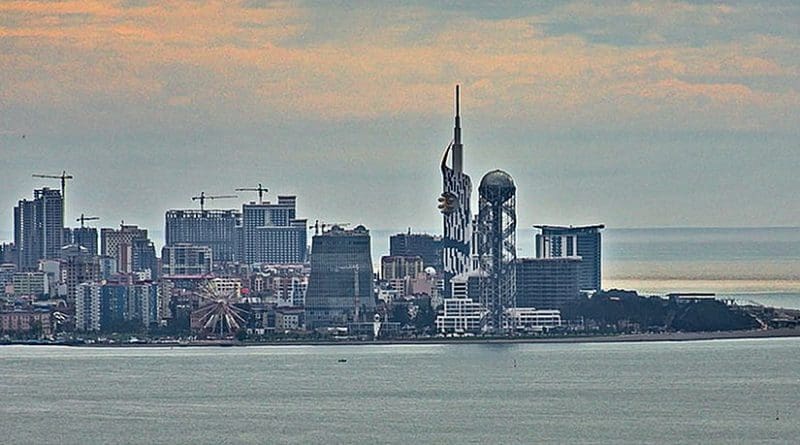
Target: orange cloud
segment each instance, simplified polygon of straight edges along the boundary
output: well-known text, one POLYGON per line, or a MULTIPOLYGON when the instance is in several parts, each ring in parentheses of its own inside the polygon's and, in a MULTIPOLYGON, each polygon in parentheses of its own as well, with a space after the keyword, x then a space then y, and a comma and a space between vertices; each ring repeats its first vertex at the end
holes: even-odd
MULTIPOLYGON (((309 39, 317 30, 310 11, 291 4, 271 3, 265 8, 247 8, 217 0, 202 2, 159 2, 150 6, 127 8, 117 1, 0 2, 0 14, 10 18, 0 29, 0 38, 14 42, 10 53, 0 54, 2 88, 0 96, 4 102, 73 110, 97 99, 122 104, 140 105, 149 113, 163 106, 205 108, 211 113, 238 113, 243 116, 306 115, 323 119, 367 119, 385 115, 448 113, 451 108, 449 91, 455 81, 464 83, 469 107, 482 113, 557 121, 585 115, 595 109, 620 115, 638 115, 644 109, 657 114, 659 106, 684 108, 685 113, 703 115, 711 104, 721 114, 732 106, 779 113, 800 105, 792 85, 796 85, 797 69, 761 53, 760 42, 736 42, 700 47, 671 46, 662 42, 652 47, 622 47, 592 43, 576 35, 550 36, 541 27, 544 17, 487 20, 458 15, 447 16, 422 8, 394 8, 391 26, 375 27, 370 16, 352 13, 352 34, 309 39), (748 77, 769 76, 785 80, 784 94, 763 92, 746 85, 748 77), (428 32, 424 39, 415 33, 428 32)), ((626 4, 613 14, 658 16, 666 6, 672 19, 699 13, 692 4, 659 2, 626 4)), ((586 13, 580 3, 562 8, 574 14, 586 13)), ((732 14, 733 9, 705 8, 713 14, 732 14)))

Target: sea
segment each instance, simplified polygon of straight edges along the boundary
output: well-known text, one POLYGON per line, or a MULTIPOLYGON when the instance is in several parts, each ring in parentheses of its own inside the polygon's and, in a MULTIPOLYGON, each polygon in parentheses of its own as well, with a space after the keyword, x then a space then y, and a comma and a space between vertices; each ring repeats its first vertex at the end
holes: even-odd
MULTIPOLYGON (((740 303, 800 309, 800 227, 759 228, 608 228, 602 231, 602 285, 604 289, 617 289, 634 290, 645 295, 664 295, 670 293, 693 292, 714 293, 718 298, 734 300, 740 303)), ((519 229, 516 236, 518 257, 535 257, 535 229, 519 229)), ((372 230, 373 261, 378 265, 380 257, 389 251, 388 236, 402 231, 372 230)), ((428 233, 439 233, 433 230, 428 233)))
POLYGON ((192 347, 183 348, 0 346, 0 444, 349 444, 353 443, 420 444, 797 444, 800 437, 800 338, 769 338, 681 342, 552 344, 473 344, 338 346, 192 347))

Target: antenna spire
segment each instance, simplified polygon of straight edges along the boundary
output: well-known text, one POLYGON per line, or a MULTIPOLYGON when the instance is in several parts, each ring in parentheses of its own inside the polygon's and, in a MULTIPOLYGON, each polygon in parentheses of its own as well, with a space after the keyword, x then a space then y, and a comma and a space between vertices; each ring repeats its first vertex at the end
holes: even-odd
POLYGON ((459 117, 460 113, 460 85, 456 84, 456 117, 459 117))
POLYGON ((460 110, 460 85, 457 84, 455 97, 456 105, 455 125, 454 130, 453 148, 452 169, 460 173, 463 171, 463 148, 461 142, 461 133, 460 110))
POLYGON ((456 90, 455 97, 456 109, 454 135, 454 144, 461 144, 461 136, 460 113, 460 85, 456 84, 456 90))

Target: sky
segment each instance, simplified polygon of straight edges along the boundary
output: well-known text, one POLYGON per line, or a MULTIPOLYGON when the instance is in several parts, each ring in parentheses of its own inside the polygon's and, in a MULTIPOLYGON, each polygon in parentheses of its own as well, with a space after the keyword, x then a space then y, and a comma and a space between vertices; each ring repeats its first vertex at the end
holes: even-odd
MULTIPOLYGON (((385 229, 413 227, 436 231, 442 224, 435 202, 441 190, 439 161, 452 136, 454 86, 460 83, 465 167, 476 188, 483 174, 499 167, 516 180, 518 225, 605 223, 608 227, 721 226, 798 226, 800 213, 800 3, 793 1, 671 1, 407 2, 337 1, 304 2, 240 1, 2 1, 0 12, 0 238, 12 236, 14 204, 41 186, 57 187, 59 182, 31 178, 32 173, 56 174, 64 170, 76 177, 67 184, 67 217, 72 221, 82 213, 100 217, 99 225, 135 224, 162 232, 167 208, 196 208, 192 195, 223 195, 262 183, 275 194, 297 194, 299 217, 385 229)), ((240 199, 211 201, 209 207, 235 208, 257 196, 240 192, 240 199)))

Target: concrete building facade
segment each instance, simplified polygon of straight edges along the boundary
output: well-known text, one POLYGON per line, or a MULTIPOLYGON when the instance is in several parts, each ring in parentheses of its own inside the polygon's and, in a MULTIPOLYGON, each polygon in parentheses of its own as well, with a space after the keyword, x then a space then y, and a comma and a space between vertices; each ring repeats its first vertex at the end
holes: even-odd
POLYGON ((236 210, 167 210, 165 217, 165 242, 167 246, 178 244, 190 244, 209 247, 213 254, 214 261, 221 262, 230 262, 236 260, 238 247, 238 228, 242 220, 242 213, 236 210))
POLYGON ((274 204, 268 202, 244 204, 242 210, 242 224, 240 230, 240 260, 246 264, 264 263, 273 264, 301 263, 306 260, 307 226, 307 219, 296 219, 296 196, 278 196, 278 202, 274 204))
POLYGON ((32 201, 22 199, 14 209, 14 241, 17 251, 17 265, 20 270, 32 271, 37 269, 39 259, 57 259, 60 255, 60 250, 63 245, 63 233, 64 229, 63 212, 63 200, 60 191, 47 188, 34 190, 34 197, 32 201))

